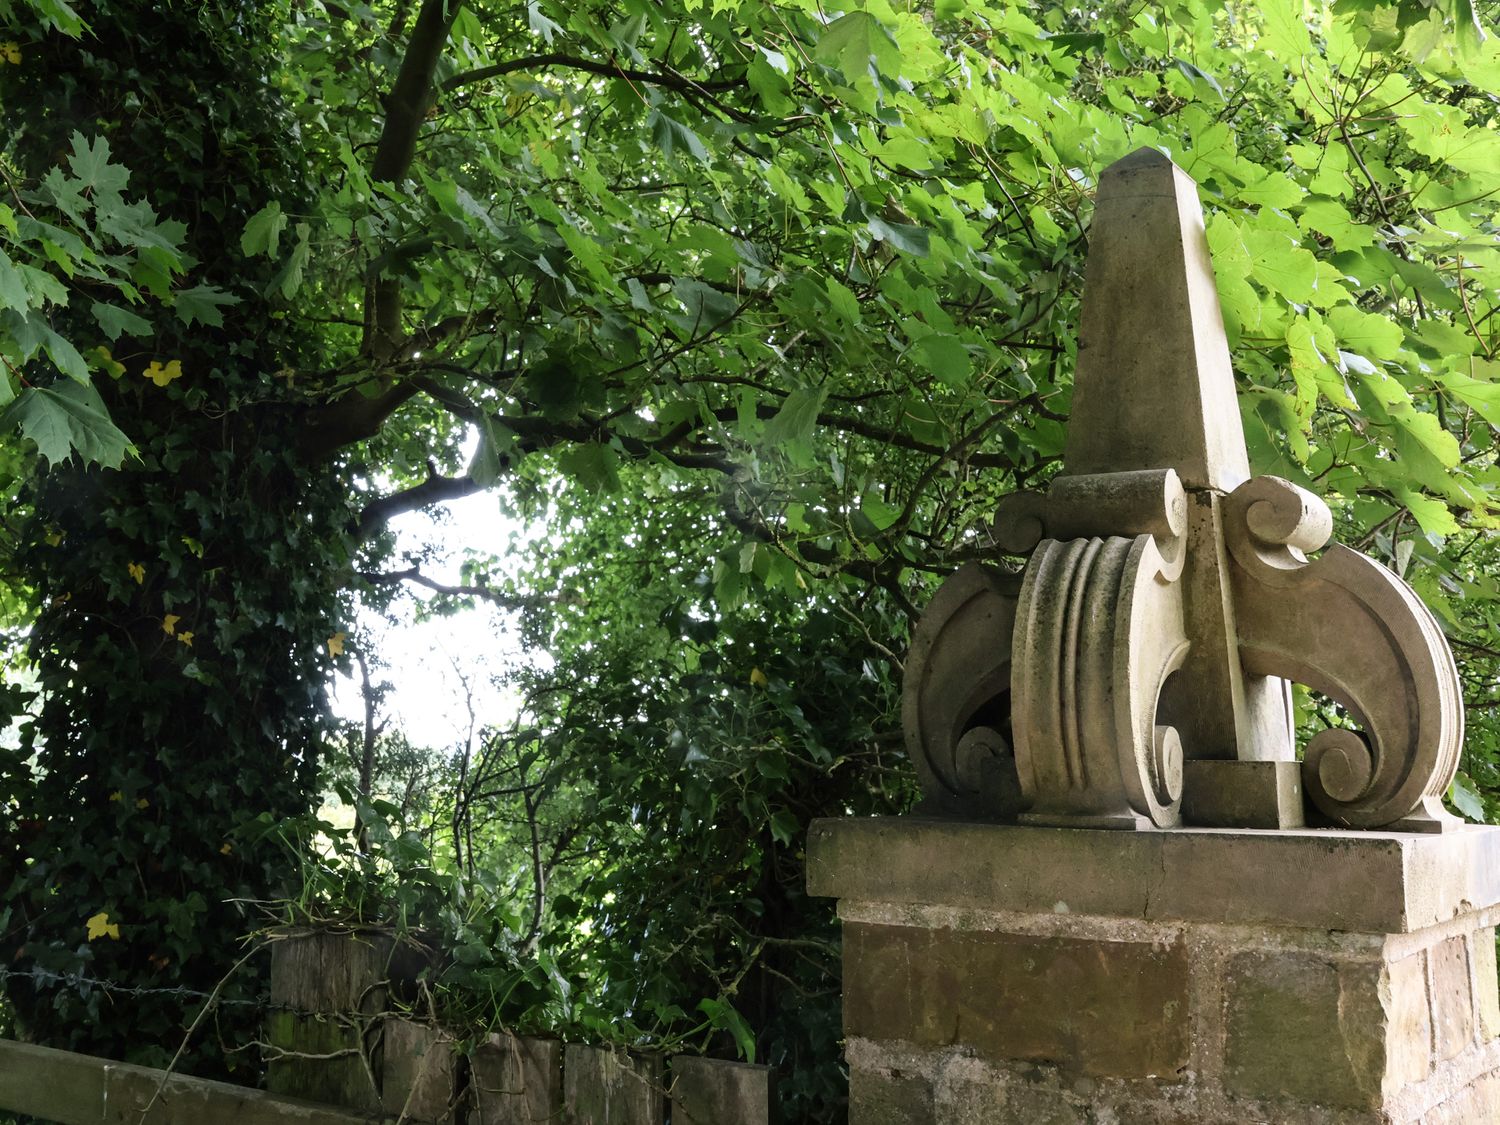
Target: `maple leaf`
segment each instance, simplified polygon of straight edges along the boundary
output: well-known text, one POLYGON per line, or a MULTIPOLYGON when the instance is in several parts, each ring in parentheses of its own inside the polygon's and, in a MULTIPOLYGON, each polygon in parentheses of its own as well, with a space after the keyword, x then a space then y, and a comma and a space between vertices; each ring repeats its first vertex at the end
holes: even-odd
POLYGON ((115 802, 123 800, 123 793, 120 791, 115 791, 109 795, 108 801, 115 802))
POLYGON ((150 380, 159 387, 164 387, 182 375, 181 360, 173 359, 164 366, 158 361, 152 361, 143 373, 144 377, 150 380))
POLYGON ((344 652, 345 646, 346 634, 342 632, 338 632, 329 637, 326 643, 330 656, 335 657, 341 656, 344 652))
POLYGON ((114 940, 119 940, 120 932, 118 924, 110 922, 108 912, 100 912, 86 920, 87 934, 87 940, 91 942, 100 938, 107 936, 114 940))
POLYGON ((162 628, 164 633, 170 636, 175 634, 176 625, 181 619, 179 615, 171 614, 165 614, 162 620, 162 628))
POLYGON ((183 631, 176 634, 177 639, 184 645, 191 647, 193 643, 194 635, 193 631, 183 631))
POLYGON ((143 584, 145 575, 144 567, 140 564, 132 562, 128 564, 128 571, 131 578, 139 584, 143 584))

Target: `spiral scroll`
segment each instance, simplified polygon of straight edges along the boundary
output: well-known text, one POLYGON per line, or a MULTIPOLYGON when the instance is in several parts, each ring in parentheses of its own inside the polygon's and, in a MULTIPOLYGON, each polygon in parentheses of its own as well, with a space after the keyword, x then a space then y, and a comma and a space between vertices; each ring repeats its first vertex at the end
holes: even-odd
POLYGON ((1334 544, 1311 563, 1304 553, 1322 547, 1331 531, 1331 517, 1320 499, 1286 481, 1262 476, 1237 487, 1226 503, 1226 537, 1234 561, 1233 590, 1241 659, 1246 673, 1281 676, 1305 684, 1343 705, 1363 728, 1363 734, 1338 728, 1319 733, 1305 748, 1302 771, 1305 790, 1315 806, 1337 825, 1365 828, 1390 826, 1436 832, 1459 823, 1441 809, 1441 799, 1456 772, 1464 730, 1460 686, 1452 654, 1433 616, 1411 588, 1391 572, 1352 550, 1334 544))
POLYGON ((972 563, 960 569, 943 584, 915 628, 903 683, 903 724, 908 751, 927 799, 925 811, 982 820, 1013 820, 1019 810, 1020 794, 1008 738, 1011 649, 1018 580, 992 568, 972 563))
POLYGON ((1027 568, 1016 624, 1013 712, 1016 757, 1021 785, 1031 805, 1023 819, 1035 823, 1122 827, 1168 826, 1178 822, 1183 777, 1182 748, 1175 729, 1156 724, 1158 697, 1168 676, 1180 666, 1189 648, 1183 630, 1182 589, 1151 535, 1043 541, 1027 568))

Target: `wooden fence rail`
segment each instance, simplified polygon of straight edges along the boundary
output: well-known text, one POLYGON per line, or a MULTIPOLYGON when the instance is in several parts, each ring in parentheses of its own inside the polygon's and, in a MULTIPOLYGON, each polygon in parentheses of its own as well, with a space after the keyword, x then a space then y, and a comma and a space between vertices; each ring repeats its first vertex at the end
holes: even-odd
POLYGON ((23 1114, 66 1125, 206 1125, 229 1121, 241 1125, 371 1125, 371 1117, 299 1099, 283 1097, 252 1089, 75 1053, 0 1039, 0 1111, 23 1114))

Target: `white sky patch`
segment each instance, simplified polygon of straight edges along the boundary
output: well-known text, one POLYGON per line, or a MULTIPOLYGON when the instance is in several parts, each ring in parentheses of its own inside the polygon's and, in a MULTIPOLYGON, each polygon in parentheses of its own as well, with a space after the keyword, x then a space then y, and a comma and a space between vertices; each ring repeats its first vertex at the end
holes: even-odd
MULTIPOLYGON (((525 659, 514 628, 514 614, 478 598, 474 609, 422 622, 415 621, 417 605, 435 596, 430 590, 405 582, 403 592, 391 606, 398 623, 392 624, 379 614, 363 609, 349 631, 351 644, 358 633, 369 637, 372 679, 391 682, 380 713, 390 718, 390 728, 402 730, 414 745, 445 752, 468 737, 472 711, 476 728, 509 724, 520 707, 516 694, 493 683, 505 669, 525 659)), ((426 577, 446 585, 462 585, 461 566, 470 553, 504 560, 534 537, 521 525, 501 512, 496 494, 485 492, 450 502, 439 513, 411 512, 394 517, 390 525, 396 536, 396 551, 387 566, 394 571, 407 568, 410 554, 426 577)), ((364 719, 357 666, 351 666, 350 673, 336 676, 331 697, 335 715, 358 723, 364 719)))

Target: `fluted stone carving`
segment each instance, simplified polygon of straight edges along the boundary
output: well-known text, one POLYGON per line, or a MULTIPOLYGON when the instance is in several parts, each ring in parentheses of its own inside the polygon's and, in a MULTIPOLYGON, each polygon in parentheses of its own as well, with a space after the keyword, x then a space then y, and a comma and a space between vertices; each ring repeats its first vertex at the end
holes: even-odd
POLYGON ((1462 708, 1454 661, 1436 622, 1411 588, 1383 567, 1339 545, 1327 546, 1332 520, 1321 499, 1277 477, 1251 479, 1196 188, 1165 156, 1142 149, 1104 172, 1093 222, 1073 410, 1062 472, 1046 492, 1008 496, 995 517, 994 538, 999 553, 1031 556, 1019 581, 999 569, 971 563, 944 583, 915 630, 903 698, 907 744, 934 813, 1047 824, 1139 828, 1195 823, 1286 828, 1302 824, 1301 790, 1321 818, 1340 826, 1442 831, 1458 823, 1441 808, 1462 745, 1462 708), (1341 704, 1360 730, 1328 729, 1311 740, 1296 763, 1287 680, 1305 684, 1341 704))

